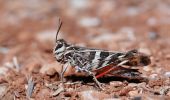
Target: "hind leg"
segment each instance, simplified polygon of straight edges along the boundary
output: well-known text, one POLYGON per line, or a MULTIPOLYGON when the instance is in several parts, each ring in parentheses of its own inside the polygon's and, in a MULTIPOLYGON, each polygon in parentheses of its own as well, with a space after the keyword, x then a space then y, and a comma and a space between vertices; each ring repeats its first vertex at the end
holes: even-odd
POLYGON ((94 74, 95 73, 93 73, 89 71, 88 70, 89 75, 93 77, 94 82, 96 83, 100 90, 103 90, 100 82, 99 82, 94 74))

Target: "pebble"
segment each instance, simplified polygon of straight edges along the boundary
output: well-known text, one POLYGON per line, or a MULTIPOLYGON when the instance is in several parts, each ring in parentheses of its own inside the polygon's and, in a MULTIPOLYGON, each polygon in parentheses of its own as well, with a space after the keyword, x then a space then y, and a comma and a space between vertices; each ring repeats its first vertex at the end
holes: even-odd
POLYGON ((141 52, 147 55, 151 55, 151 51, 147 48, 141 48, 140 47, 139 52, 141 52))
POLYGON ((158 22, 156 18, 154 17, 152 17, 147 20, 147 24, 151 26, 155 26, 158 22))
POLYGON ((140 96, 136 96, 131 99, 132 100, 142 100, 142 97, 140 96))
POLYGON ((4 47, 0 47, 0 53, 5 54, 7 54, 9 50, 8 48, 4 47))
POLYGON ((168 91, 166 95, 169 96, 170 96, 170 91, 168 91))
POLYGON ((101 100, 111 97, 109 95, 104 93, 92 90, 86 90, 88 91, 84 91, 80 92, 80 99, 83 100, 101 100))
POLYGON ((113 98, 108 98, 102 100, 123 100, 120 98, 115 98, 111 97, 113 98))
POLYGON ((56 72, 57 71, 53 68, 51 68, 47 70, 46 74, 50 76, 53 76, 56 72))
POLYGON ((14 64, 11 62, 5 62, 4 65, 5 67, 10 68, 14 68, 14 64))
POLYGON ((60 94, 60 93, 64 91, 64 88, 62 86, 58 86, 60 87, 50 95, 55 96, 56 96, 60 94))
POLYGON ((149 32, 148 35, 149 39, 154 40, 158 38, 159 36, 157 32, 149 32))
POLYGON ((136 35, 135 37, 134 29, 130 27, 125 27, 121 28, 118 32, 119 35, 120 33, 121 37, 124 37, 123 40, 129 39, 128 40, 132 41, 136 40, 136 35))
POLYGON ((4 67, 0 67, 0 75, 6 75, 6 74, 8 70, 8 68, 4 67))
POLYGON ((129 94, 128 92, 129 96, 133 96, 131 97, 136 96, 139 94, 137 90, 133 90, 135 91, 130 91, 129 94))
MULTIPOLYGON (((40 69, 40 73, 50 75, 54 75, 56 73, 61 73, 62 65, 61 64, 57 62, 54 62, 50 64, 47 64, 41 67, 43 68, 40 69)), ((63 67, 65 68, 67 65, 68 67, 65 72, 64 75, 64 77, 72 75, 76 75, 79 73, 76 73, 75 69, 69 65, 65 64, 63 67)), ((80 77, 81 75, 83 73, 80 73, 80 77)))
POLYGON ((166 77, 170 77, 170 72, 165 72, 164 76, 166 77))
POLYGON ((89 91, 84 91, 80 93, 81 97, 82 100, 99 100, 97 98, 92 95, 93 92, 95 92, 91 90, 89 91))
POLYGON ((155 73, 153 72, 161 74, 163 73, 163 69, 159 67, 154 68, 154 71, 151 72, 155 73))
POLYGON ((134 83, 129 83, 128 86, 133 87, 135 87, 139 85, 135 83, 134 83))
POLYGON ((99 18, 95 17, 86 17, 81 19, 80 18, 79 25, 80 25, 84 27, 92 27, 99 26, 101 24, 101 20, 99 18))
POLYGON ((140 12, 139 8, 135 7, 129 7, 127 10, 126 15, 131 16, 135 16, 139 14, 140 12))
POLYGON ((55 63, 47 64, 46 64, 43 66, 42 67, 40 70, 40 73, 44 74, 49 73, 51 72, 47 72, 51 70, 49 69, 54 69, 58 72, 62 71, 61 70, 61 65, 57 62, 53 62, 55 63))
POLYGON ((158 74, 152 74, 148 77, 150 78, 148 79, 155 80, 158 78, 158 74))
POLYGON ((169 60, 170 60, 170 54, 169 54, 164 57, 169 60))
POLYGON ((89 0, 70 0, 69 3, 72 8, 77 9, 84 9, 88 7, 89 0))
POLYGON ((118 86, 122 86, 123 83, 119 81, 113 81, 109 83, 111 84, 110 85, 114 86, 114 87, 118 86))
POLYGON ((7 86, 3 85, 2 85, 0 85, 0 97, 3 93, 4 95, 5 90, 6 92, 7 86))
POLYGON ((144 65, 143 70, 149 72, 147 71, 152 71, 154 69, 150 66, 145 66, 144 65))

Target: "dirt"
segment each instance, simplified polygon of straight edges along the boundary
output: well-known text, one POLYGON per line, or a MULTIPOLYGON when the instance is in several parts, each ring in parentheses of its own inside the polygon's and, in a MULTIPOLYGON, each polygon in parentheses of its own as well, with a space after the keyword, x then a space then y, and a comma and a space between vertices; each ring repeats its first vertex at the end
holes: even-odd
POLYGON ((44 0, 19 0, 15 1, 7 0, 4 1, 0 1, 0 14, 1 12, 0 21, 0 96, 1 100, 23 100, 27 99, 34 100, 61 100, 59 99, 82 100, 92 99, 101 100, 111 99, 132 100, 146 100, 151 99, 158 100, 163 99, 168 100, 170 97, 170 20, 169 10, 170 11, 170 0, 157 0, 153 1, 143 0, 145 1, 137 0, 120 1, 112 0, 107 1, 103 0, 99 2, 96 0, 92 1, 88 0, 52 0, 48 1, 44 0), (59 16, 63 22, 63 25, 59 34, 59 38, 63 38, 68 42, 76 45, 113 51, 127 51, 135 49, 150 56, 151 61, 150 65, 137 67, 142 77, 148 80, 144 81, 129 80, 126 78, 115 77, 111 76, 107 77, 103 77, 98 80, 102 83, 103 90, 99 90, 90 76, 84 76, 84 73, 77 73, 74 68, 69 67, 65 74, 64 85, 65 91, 59 77, 60 76, 61 64, 58 63, 54 57, 53 50, 55 43, 55 38, 59 16))

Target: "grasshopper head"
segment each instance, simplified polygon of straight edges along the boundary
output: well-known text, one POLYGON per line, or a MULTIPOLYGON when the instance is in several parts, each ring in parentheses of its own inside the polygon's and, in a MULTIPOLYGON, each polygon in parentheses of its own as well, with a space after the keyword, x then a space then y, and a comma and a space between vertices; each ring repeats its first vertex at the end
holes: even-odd
POLYGON ((59 39, 57 38, 59 33, 60 27, 61 29, 62 23, 60 19, 59 18, 59 23, 56 35, 56 44, 54 48, 53 52, 58 62, 62 62, 64 57, 64 53, 66 49, 67 45, 68 46, 67 42, 63 39, 59 39))
POLYGON ((59 61, 60 63, 60 60, 61 62, 64 56, 65 50, 66 52, 66 47, 68 46, 67 42, 63 39, 60 39, 56 41, 56 45, 53 52, 54 52, 55 56, 58 62, 59 61))

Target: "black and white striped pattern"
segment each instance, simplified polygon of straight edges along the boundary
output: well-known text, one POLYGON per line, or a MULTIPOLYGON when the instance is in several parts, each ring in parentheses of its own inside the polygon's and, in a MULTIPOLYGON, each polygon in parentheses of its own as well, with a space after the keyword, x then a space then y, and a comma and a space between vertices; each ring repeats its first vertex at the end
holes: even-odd
POLYGON ((108 65, 112 63, 112 64, 116 65, 122 61, 119 58, 119 56, 124 56, 125 54, 126 53, 122 53, 112 52, 104 50, 96 49, 92 49, 81 47, 69 45, 64 41, 63 40, 59 40, 58 39, 57 44, 54 50, 55 56, 58 62, 65 63, 69 62, 72 66, 77 66, 81 68, 84 68, 88 70, 99 69, 108 65))
POLYGON ((141 64, 146 65, 150 63, 149 57, 141 55, 137 50, 133 50, 126 52, 113 52, 105 50, 98 49, 94 49, 82 47, 67 44, 63 39, 61 39, 59 40, 57 40, 56 45, 56 46, 54 49, 54 53, 56 58, 58 62, 63 63, 70 63, 71 66, 77 66, 80 68, 91 71, 99 69, 111 64, 115 65, 115 66, 119 64, 124 61, 128 61, 123 65, 137 66, 141 64))

